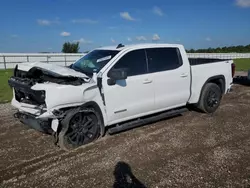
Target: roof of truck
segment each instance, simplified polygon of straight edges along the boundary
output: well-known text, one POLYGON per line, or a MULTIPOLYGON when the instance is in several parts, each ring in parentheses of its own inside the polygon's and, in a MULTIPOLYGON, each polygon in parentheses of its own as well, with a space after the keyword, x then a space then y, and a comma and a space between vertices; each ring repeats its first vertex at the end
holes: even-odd
POLYGON ((141 44, 136 44, 128 45, 124 45, 120 44, 115 46, 106 46, 98 48, 98 49, 105 50, 115 50, 120 51, 129 49, 134 48, 142 48, 159 47, 180 47, 183 45, 179 44, 175 44, 159 43, 143 43, 141 44), (120 45, 122 47, 117 47, 120 45))

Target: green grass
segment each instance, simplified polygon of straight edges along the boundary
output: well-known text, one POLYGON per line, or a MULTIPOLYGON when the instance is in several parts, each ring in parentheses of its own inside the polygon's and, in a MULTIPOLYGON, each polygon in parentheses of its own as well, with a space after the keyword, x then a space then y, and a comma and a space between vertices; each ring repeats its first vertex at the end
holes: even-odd
POLYGON ((9 102, 12 98, 12 90, 8 84, 8 80, 13 74, 13 70, 9 69, 7 70, 0 70, 0 103, 4 103, 9 102))
POLYGON ((239 71, 246 71, 250 69, 250 58, 248 59, 235 59, 234 62, 236 65, 236 70, 239 71))

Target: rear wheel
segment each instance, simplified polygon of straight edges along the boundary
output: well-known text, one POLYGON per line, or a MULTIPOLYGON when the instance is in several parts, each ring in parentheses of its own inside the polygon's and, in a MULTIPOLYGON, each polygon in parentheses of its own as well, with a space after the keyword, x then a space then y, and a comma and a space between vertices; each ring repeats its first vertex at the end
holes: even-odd
POLYGON ((78 109, 74 109, 69 112, 68 113, 61 123, 62 125, 62 129, 59 134, 59 138, 58 142, 60 147, 65 150, 68 150, 73 149, 78 147, 92 142, 97 139, 100 135, 100 120, 99 120, 97 112, 96 112, 92 109, 88 109, 82 110, 78 109))
POLYGON ((211 83, 207 83, 204 87, 202 92, 201 95, 199 102, 197 106, 199 109, 206 113, 212 113, 216 111, 220 104, 222 96, 222 92, 220 88, 217 84, 211 83))

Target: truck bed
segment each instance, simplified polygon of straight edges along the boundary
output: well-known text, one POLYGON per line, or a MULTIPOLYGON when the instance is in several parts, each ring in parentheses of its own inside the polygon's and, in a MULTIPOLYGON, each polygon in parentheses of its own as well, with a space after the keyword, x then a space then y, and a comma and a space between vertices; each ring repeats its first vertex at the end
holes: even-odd
POLYGON ((189 60, 191 67, 191 75, 192 79, 191 84, 191 96, 189 100, 189 103, 197 103, 199 99, 200 95, 200 93, 202 90, 203 85, 211 78, 214 77, 218 78, 218 77, 222 78, 225 82, 225 92, 226 92, 232 82, 232 70, 231 66, 233 62, 232 60, 217 59, 197 58, 189 58, 189 60))
POLYGON ((211 63, 216 63, 224 61, 229 61, 226 59, 217 59, 213 58, 215 59, 207 58, 188 58, 189 60, 190 65, 192 66, 211 63))

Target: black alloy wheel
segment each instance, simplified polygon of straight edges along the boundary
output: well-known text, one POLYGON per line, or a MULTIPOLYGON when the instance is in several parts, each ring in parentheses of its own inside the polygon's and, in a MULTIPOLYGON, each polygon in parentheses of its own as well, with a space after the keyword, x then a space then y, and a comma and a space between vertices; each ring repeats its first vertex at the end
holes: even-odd
POLYGON ((223 94, 221 89, 217 84, 213 83, 207 83, 204 87, 201 93, 201 96, 199 101, 197 105, 198 109, 206 113, 214 113, 218 108, 220 104, 223 94))
POLYGON ((96 116, 92 113, 86 114, 82 113, 78 112, 80 113, 75 114, 70 121, 69 126, 69 128, 65 136, 67 137, 69 142, 73 145, 78 147, 79 146, 92 142, 96 135, 98 131, 98 127, 96 126, 97 122, 97 120, 96 116))
POLYGON ((72 110, 67 113, 66 117, 62 120, 61 125, 62 123, 62 129, 59 134, 59 138, 58 143, 61 148, 65 150, 68 150, 76 148, 80 146, 88 144, 92 142, 97 139, 100 135, 100 120, 99 120, 97 112, 96 112, 92 109, 90 110, 82 111, 78 108, 72 110))
POLYGON ((214 107, 219 103, 220 97, 217 92, 216 92, 212 90, 210 91, 209 91, 207 99, 207 103, 208 107, 213 108, 214 107))

